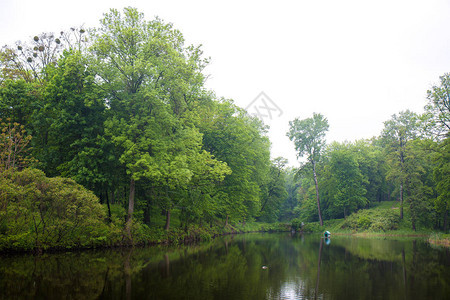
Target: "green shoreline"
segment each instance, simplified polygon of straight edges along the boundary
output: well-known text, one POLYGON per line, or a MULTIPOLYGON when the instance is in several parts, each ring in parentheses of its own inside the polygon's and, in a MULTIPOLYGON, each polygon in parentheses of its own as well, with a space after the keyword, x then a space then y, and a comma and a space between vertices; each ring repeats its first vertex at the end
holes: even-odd
MULTIPOLYGON (((93 246, 67 247, 49 247, 45 249, 35 249, 5 248, 0 250, 0 254, 10 254, 31 253, 35 254, 64 252, 71 251, 81 251, 93 249, 107 249, 137 247, 164 245, 179 245, 190 244, 208 241, 217 237, 229 235, 251 233, 293 232, 292 227, 285 223, 264 223, 252 222, 246 224, 230 225, 221 228, 217 227, 199 227, 191 228, 186 231, 179 229, 173 229, 167 232, 162 230, 158 231, 160 238, 147 239, 149 240, 134 243, 133 241, 110 245, 106 244, 93 246)), ((336 230, 331 230, 331 237, 336 236, 350 236, 366 238, 378 238, 383 237, 400 238, 405 237, 409 238, 418 237, 422 238, 430 244, 435 246, 444 247, 450 247, 450 234, 407 231, 402 230, 398 232, 394 231, 384 232, 356 231, 336 230)), ((328 228, 324 225, 321 230, 309 231, 296 231, 296 233, 303 234, 320 234, 328 228)))
MULTIPOLYGON (((350 232, 348 231, 338 230, 331 232, 331 236, 350 236, 368 238, 390 237, 393 238, 423 238, 430 244, 436 246, 450 247, 450 234, 439 233, 426 231, 422 231, 416 232, 412 231, 410 232, 402 230, 398 232, 394 231, 383 232, 361 231, 354 231, 350 232)), ((323 233, 320 231, 315 231, 309 233, 323 233)), ((324 225, 323 231, 327 230, 324 225)))

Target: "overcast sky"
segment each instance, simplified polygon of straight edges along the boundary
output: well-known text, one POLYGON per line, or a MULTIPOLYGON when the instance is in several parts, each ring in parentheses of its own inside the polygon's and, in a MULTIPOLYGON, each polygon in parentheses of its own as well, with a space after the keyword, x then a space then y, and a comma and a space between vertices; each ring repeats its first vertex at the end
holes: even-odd
POLYGON ((109 8, 137 7, 149 20, 157 16, 172 24, 184 34, 188 44, 202 44, 205 56, 211 57, 211 63, 205 71, 210 75, 206 85, 219 96, 232 99, 238 105, 256 114, 255 105, 270 127, 269 136, 272 142, 272 155, 288 158, 291 165, 297 165, 294 147, 286 136, 289 121, 297 117, 306 118, 317 112, 328 118, 330 126, 326 141, 352 141, 379 135, 386 120, 394 114, 407 109, 420 113, 426 103, 426 91, 434 84, 439 84, 439 77, 450 70, 450 1, 439 0, 415 1, 312 0, 282 1, 220 1, 156 1, 148 0, 136 1, 112 0, 108 1, 0 0, 0 45, 12 44, 17 40, 25 40, 42 32, 58 32, 73 26, 93 27, 109 8))

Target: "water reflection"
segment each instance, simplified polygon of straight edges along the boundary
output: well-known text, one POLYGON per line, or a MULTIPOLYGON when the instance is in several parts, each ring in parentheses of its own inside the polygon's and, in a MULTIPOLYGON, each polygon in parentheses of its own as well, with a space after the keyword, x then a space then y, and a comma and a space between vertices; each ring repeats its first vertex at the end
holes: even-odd
POLYGON ((314 299, 317 299, 319 291, 320 273, 320 269, 322 254, 323 244, 323 240, 321 237, 320 242, 319 253, 318 257, 317 270, 317 274, 316 285, 314 295, 314 299))
POLYGON ((225 237, 206 244, 178 248, 160 247, 50 254, 38 256, 0 256, 0 299, 242 299, 447 299, 450 294, 450 255, 448 249, 433 249, 424 242, 411 240, 379 240, 333 236, 333 242, 329 244, 318 236, 305 236, 285 234, 252 234, 225 237))

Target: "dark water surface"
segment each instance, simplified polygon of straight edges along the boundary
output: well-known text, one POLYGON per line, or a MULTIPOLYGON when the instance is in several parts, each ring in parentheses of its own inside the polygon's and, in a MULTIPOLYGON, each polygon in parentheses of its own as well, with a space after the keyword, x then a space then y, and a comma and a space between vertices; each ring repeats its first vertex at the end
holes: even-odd
POLYGON ((450 249, 433 248, 421 240, 408 239, 396 240, 356 238, 345 236, 333 236, 328 246, 318 235, 294 235, 284 234, 249 234, 224 237, 205 244, 177 247, 156 247, 49 254, 39 256, 23 255, 0 256, 0 299, 384 299, 450 299, 450 249))

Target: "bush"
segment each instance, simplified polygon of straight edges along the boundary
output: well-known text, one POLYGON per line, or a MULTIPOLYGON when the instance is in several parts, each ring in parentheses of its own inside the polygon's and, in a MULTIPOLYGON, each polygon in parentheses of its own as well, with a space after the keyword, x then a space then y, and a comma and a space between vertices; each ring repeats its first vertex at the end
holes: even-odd
POLYGON ((395 212, 390 209, 370 209, 366 210, 361 210, 349 216, 344 222, 341 227, 343 229, 350 229, 358 231, 362 231, 366 230, 373 231, 383 231, 394 230, 398 229, 399 220, 399 216, 395 212))
POLYGON ((0 179, 0 227, 3 235, 0 240, 0 249, 14 249, 27 250, 35 248, 43 249, 50 248, 94 247, 103 244, 108 237, 109 229, 104 221, 106 214, 95 195, 70 179, 58 177, 48 179, 42 171, 35 169, 26 169, 19 172, 6 172, 0 179))
POLYGON ((301 230, 302 228, 302 222, 298 219, 293 219, 291 223, 291 228, 297 232, 301 230))

